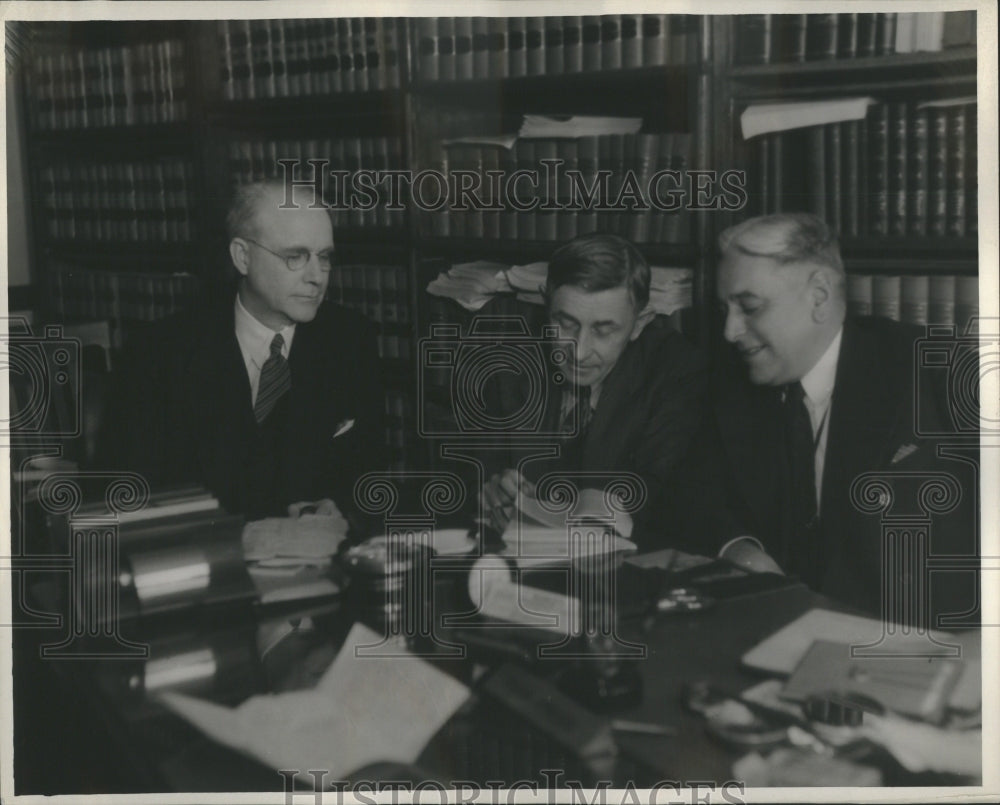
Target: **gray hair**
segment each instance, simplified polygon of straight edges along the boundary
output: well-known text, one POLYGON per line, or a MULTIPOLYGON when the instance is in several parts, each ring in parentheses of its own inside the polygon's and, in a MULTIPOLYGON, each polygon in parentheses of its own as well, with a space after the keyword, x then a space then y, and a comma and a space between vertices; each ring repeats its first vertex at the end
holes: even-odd
MULTIPOLYGON (((292 203, 299 205, 303 203, 295 200, 295 190, 305 191, 311 189, 300 185, 289 186, 280 178, 270 178, 240 185, 234 191, 226 217, 227 234, 230 240, 237 237, 256 237, 258 234, 256 218, 263 202, 271 200, 274 194, 278 194, 283 200, 280 206, 290 208, 292 203)), ((329 208, 324 205, 315 208, 318 190, 313 187, 312 202, 307 208, 326 209, 329 216, 329 208)))
POLYGON ((837 236, 821 218, 807 213, 781 213, 752 218, 724 230, 718 237, 719 252, 736 251, 749 256, 766 257, 781 265, 802 262, 813 263, 833 269, 836 274, 843 278, 844 270, 837 236))

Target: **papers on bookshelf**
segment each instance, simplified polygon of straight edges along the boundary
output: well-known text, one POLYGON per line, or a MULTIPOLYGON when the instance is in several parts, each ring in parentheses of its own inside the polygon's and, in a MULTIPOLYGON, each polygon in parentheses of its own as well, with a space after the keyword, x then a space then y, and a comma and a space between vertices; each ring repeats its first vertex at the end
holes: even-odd
POLYGON ((642 118, 609 117, 576 115, 569 116, 525 115, 518 136, 525 139, 558 138, 571 138, 619 134, 624 135, 638 133, 642 126, 642 118))
POLYGON ((484 136, 465 136, 446 139, 442 141, 443 146, 460 145, 474 145, 497 146, 509 150, 513 147, 518 137, 515 133, 506 135, 484 136))
POLYGON ((740 119, 743 137, 746 140, 759 135, 768 133, 853 120, 864 119, 869 105, 876 103, 870 96, 819 101, 751 105, 742 114, 740 119))
POLYGON ((392 659, 373 660, 363 654, 363 647, 379 645, 383 638, 363 625, 355 624, 338 656, 313 689, 251 698, 235 709, 177 693, 163 693, 160 698, 166 706, 218 742, 247 754, 276 769, 300 769, 305 782, 314 783, 308 769, 325 769, 332 779, 345 779, 348 774, 376 762, 414 763, 430 739, 469 697, 468 687, 399 647, 392 659))
POLYGON ((474 262, 453 265, 447 272, 442 273, 428 285, 427 292, 433 295, 450 298, 469 311, 476 311, 483 307, 495 294, 511 289, 505 278, 504 271, 508 268, 505 264, 483 261, 474 262))
MULTIPOLYGON (((453 299, 469 311, 478 311, 497 294, 515 292, 519 300, 541 305, 545 302, 542 294, 547 278, 548 263, 544 261, 512 266, 488 261, 477 261, 472 263, 456 264, 439 276, 427 286, 428 293, 453 299)), ((692 305, 692 268, 654 267, 650 268, 651 276, 649 308, 658 314, 668 315, 692 305)))

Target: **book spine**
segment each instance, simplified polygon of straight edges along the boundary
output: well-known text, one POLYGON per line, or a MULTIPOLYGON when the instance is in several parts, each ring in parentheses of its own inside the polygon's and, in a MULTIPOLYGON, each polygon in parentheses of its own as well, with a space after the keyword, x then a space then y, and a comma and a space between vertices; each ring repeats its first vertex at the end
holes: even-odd
MULTIPOLYGON (((369 74, 366 53, 364 22, 363 18, 351 18, 349 27, 350 31, 350 47, 353 66, 353 91, 361 92, 369 90, 369 74)), ((450 77, 454 79, 454 61, 453 38, 450 27, 448 31, 449 47, 449 61, 450 77)), ((445 74, 444 56, 440 48, 441 44, 439 41, 439 51, 442 59, 441 70, 443 79, 445 74)), ((450 18, 441 18, 441 21, 450 20, 450 18)))
POLYGON ((928 226, 928 168, 929 154, 928 113, 927 109, 913 109, 909 123, 909 134, 908 155, 909 173, 907 181, 908 201, 907 215, 909 235, 926 236, 928 226))
POLYGON ((928 286, 928 323, 932 324, 951 325, 955 324, 955 294, 956 288, 955 277, 947 275, 930 275, 928 286))
POLYGON ((669 42, 670 64, 683 65, 688 64, 689 54, 694 52, 693 39, 697 24, 698 17, 688 14, 677 14, 669 17, 669 42))
POLYGON ((504 78, 508 76, 509 58, 507 39, 508 35, 508 28, 507 17, 491 17, 489 21, 489 66, 491 78, 504 78))
POLYGON ((978 237, 978 165, 977 140, 978 108, 976 104, 971 104, 966 107, 966 140, 965 155, 966 161, 964 174, 965 178, 965 192, 966 206, 965 211, 966 235, 972 237, 978 237))
POLYGON ((822 219, 829 220, 827 181, 827 163, 825 126, 813 126, 808 129, 808 143, 806 174, 810 178, 809 187, 810 211, 822 219))
POLYGON ((472 42, 472 20, 468 17, 457 17, 455 21, 454 29, 455 37, 455 75, 457 80, 467 80, 474 77, 472 42))
POLYGON ((860 15, 856 13, 842 13, 837 15, 837 34, 836 57, 840 59, 854 59, 858 54, 858 19, 860 15))
POLYGON ((775 28, 773 34, 774 47, 772 53, 772 62, 804 62, 806 55, 807 15, 801 14, 779 14, 772 17, 775 28))
MULTIPOLYGON (((386 90, 385 73, 382 63, 382 20, 374 17, 364 17, 363 22, 363 35, 365 68, 367 75, 367 86, 369 90, 386 90)), ((470 61, 466 77, 471 77, 471 43, 468 39, 466 52, 470 61)), ((455 51, 456 67, 456 76, 458 72, 459 47, 456 33, 455 51)))
POLYGON ((901 321, 912 324, 923 325, 928 324, 929 288, 929 280, 927 276, 914 275, 901 277, 901 300, 900 311, 901 321))
POLYGON ((841 132, 841 125, 837 122, 823 127, 824 132, 826 184, 826 222, 836 234, 842 235, 844 231, 844 220, 842 216, 843 192, 843 170, 841 132))
POLYGON ((439 64, 439 80, 444 81, 454 81, 456 77, 455 36, 454 19, 449 17, 438 17, 437 22, 437 48, 439 64))
POLYGON ((626 69, 638 68, 643 64, 642 60, 641 15, 631 14, 622 14, 620 18, 621 66, 626 69))
POLYGON ((902 16, 895 13, 878 13, 876 17, 876 38, 875 55, 891 55, 896 52, 896 45, 898 34, 898 17, 902 16))
POLYGON ((948 134, 947 117, 943 108, 930 108, 929 112, 928 129, 929 133, 928 156, 928 183, 927 226, 930 236, 941 237, 946 234, 947 224, 947 182, 948 160, 948 134))
POLYGON ((894 236, 905 236, 907 232, 908 179, 909 164, 908 153, 908 111, 906 103, 893 103, 890 110, 889 177, 889 235, 894 236))
POLYGON ((562 208, 556 212, 556 219, 557 239, 563 241, 571 239, 579 233, 578 211, 570 208, 570 181, 566 172, 579 170, 579 142, 574 139, 564 139, 557 141, 557 156, 563 162, 557 182, 557 198, 562 208))
POLYGON ((582 34, 583 18, 579 16, 564 16, 562 20, 563 28, 563 52, 564 58, 563 71, 570 74, 574 74, 583 70, 583 51, 582 34))
POLYGON ((873 315, 900 321, 901 292, 901 281, 899 276, 874 276, 873 281, 873 315))
POLYGON ((746 65, 765 64, 769 63, 772 53, 772 26, 773 16, 769 14, 749 14, 737 17, 737 48, 736 55, 737 63, 746 65))
POLYGON ((546 62, 545 47, 545 17, 525 17, 526 29, 525 51, 526 67, 526 75, 543 75, 546 62))
POLYGON ((838 14, 810 14, 807 18, 807 28, 806 59, 811 61, 818 60, 828 60, 837 58, 838 52, 838 14))
MULTIPOLYGON (((539 169, 534 148, 537 141, 527 140, 518 140, 515 145, 517 170, 535 171, 539 169)), ((537 213, 533 210, 518 211, 517 229, 519 239, 530 241, 537 239, 537 213)), ((528 182, 520 182, 519 187, 524 189, 523 196, 520 197, 525 206, 531 206, 538 198, 537 193, 528 182)))
POLYGON ((601 18, 597 16, 583 16, 582 21, 582 47, 583 67, 584 71, 595 71, 601 69, 601 18))
POLYGON ((869 275, 848 274, 847 281, 848 313, 855 316, 871 316, 873 312, 873 278, 869 275))
POLYGON ((887 104, 876 104, 870 109, 868 117, 869 171, 869 206, 868 229, 871 235, 884 236, 889 234, 889 109, 887 104))
POLYGON ((562 73, 564 68, 564 50, 562 17, 544 17, 545 31, 545 61, 546 73, 551 74, 562 73))
POLYGON ((312 94, 315 90, 312 80, 313 65, 309 64, 308 41, 309 29, 307 20, 297 21, 297 25, 286 27, 285 21, 272 19, 269 23, 270 60, 272 67, 273 89, 276 97, 286 97, 293 94, 289 72, 289 43, 286 35, 293 30, 299 39, 295 42, 300 60, 299 94, 312 94))
POLYGON ((609 70, 620 69, 622 65, 621 34, 621 20, 620 15, 602 15, 601 20, 601 64, 602 70, 609 70))
POLYGON ((858 13, 857 18, 857 44, 856 55, 860 58, 872 57, 877 54, 878 32, 878 15, 874 13, 858 13))
MULTIPOLYGON (((484 17, 475 17, 471 19, 472 31, 472 56, 473 78, 481 79, 489 76, 489 36, 488 19, 484 17)), ((514 17, 511 21, 513 35, 514 17)), ((523 41, 523 26, 520 33, 523 41)), ((511 56, 512 62, 514 57, 512 52, 511 56)), ((516 75, 512 70, 511 75, 516 75)), ((524 18, 515 18, 522 20, 524 18)))
POLYGON ((642 52, 642 65, 647 66, 661 66, 669 63, 669 36, 668 19, 666 15, 644 14, 641 18, 642 52))
POLYGON ((841 143, 841 160, 843 168, 843 191, 840 208, 842 234, 847 237, 856 238, 860 236, 860 214, 859 206, 862 193, 860 180, 862 168, 860 158, 860 129, 862 124, 858 121, 849 121, 835 125, 840 127, 841 143))
POLYGON ((947 235, 957 237, 966 236, 966 185, 967 109, 964 105, 946 108, 949 144, 947 180, 947 235))

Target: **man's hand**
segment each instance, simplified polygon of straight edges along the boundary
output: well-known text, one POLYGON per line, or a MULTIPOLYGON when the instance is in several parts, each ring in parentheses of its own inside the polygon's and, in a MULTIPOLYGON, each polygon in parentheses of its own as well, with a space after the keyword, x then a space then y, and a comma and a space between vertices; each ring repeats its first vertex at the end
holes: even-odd
POLYGON ((749 537, 744 537, 735 540, 728 544, 721 553, 720 557, 745 570, 756 573, 774 573, 780 575, 784 575, 782 570, 770 555, 766 553, 761 545, 756 539, 749 537))
POLYGON ((326 498, 316 501, 306 501, 293 503, 288 506, 288 516, 292 518, 297 518, 305 514, 313 514, 321 516, 339 516, 343 518, 336 505, 331 499, 326 498))
POLYGON ((533 497, 535 488, 533 484, 525 479, 517 470, 507 469, 500 473, 494 474, 483 487, 480 493, 480 499, 487 522, 491 527, 499 533, 503 532, 513 513, 519 492, 533 497))

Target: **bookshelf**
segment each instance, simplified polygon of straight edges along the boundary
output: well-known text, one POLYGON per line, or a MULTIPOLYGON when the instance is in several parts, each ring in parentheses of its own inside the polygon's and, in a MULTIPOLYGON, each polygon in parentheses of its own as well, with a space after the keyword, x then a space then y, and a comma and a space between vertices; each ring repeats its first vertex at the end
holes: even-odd
POLYGON ((724 113, 722 130, 731 132, 716 152, 721 164, 738 166, 747 172, 749 202, 744 212, 719 216, 719 229, 749 215, 786 210, 807 210, 823 216, 839 234, 848 275, 849 310, 921 324, 953 324, 961 331, 977 311, 978 244, 976 202, 976 57, 974 12, 928 13, 877 14, 751 15, 713 19, 713 37, 721 54, 715 79, 724 113), (819 104, 851 98, 871 99, 861 115, 819 124, 807 124, 745 137, 740 118, 747 110, 761 104, 819 104))
MULTIPOLYGON (((685 333, 712 348, 715 236, 743 216, 776 209, 816 209, 841 229, 855 310, 875 310, 875 286, 882 311, 966 311, 978 271, 975 202, 975 105, 955 102, 976 93, 976 50, 967 13, 707 16, 641 15, 47 23, 20 24, 21 88, 27 112, 36 287, 42 321, 111 318, 123 338, 132 324, 170 313, 225 276, 228 260, 222 219, 232 184, 278 173, 278 159, 320 160, 327 202, 343 191, 331 176, 367 170, 438 171, 448 183, 470 174, 486 189, 490 170, 538 169, 543 159, 561 160, 589 182, 601 169, 610 171, 608 195, 620 194, 627 169, 641 179, 660 169, 746 171, 749 202, 744 210, 612 211, 593 213, 564 207, 569 185, 564 174, 529 189, 534 209, 415 210, 412 188, 403 187, 398 204, 334 210, 338 265, 330 284, 330 298, 366 313, 378 326, 395 466, 422 467, 427 453, 414 443, 419 341, 442 319, 469 326, 467 310, 427 295, 427 284, 450 265, 480 260, 518 266, 546 260, 560 242, 594 228, 633 238, 652 265, 691 269, 693 307, 682 316, 685 333), (864 118, 743 138, 739 118, 751 105, 858 98, 874 98, 864 118), (517 137, 526 115, 624 117, 642 121, 629 134, 517 137), (867 144, 884 130, 886 146, 875 156, 867 144), (923 291, 945 296, 920 304, 923 291)), ((539 310, 510 298, 486 310, 517 311, 537 323, 539 310)))

